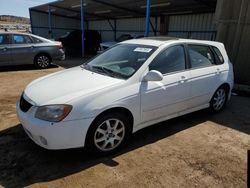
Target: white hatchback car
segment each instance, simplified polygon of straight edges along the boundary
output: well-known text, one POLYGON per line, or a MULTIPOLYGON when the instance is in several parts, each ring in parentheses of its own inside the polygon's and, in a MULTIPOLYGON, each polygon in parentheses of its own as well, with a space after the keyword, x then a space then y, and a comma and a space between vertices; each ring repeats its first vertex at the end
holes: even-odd
POLYGON ((17 114, 28 136, 37 144, 48 149, 61 149, 81 147, 86 146, 97 152, 106 154, 115 151, 121 147, 132 133, 150 125, 205 108, 209 108, 215 112, 221 111, 230 98, 234 80, 233 69, 223 44, 217 42, 181 39, 162 37, 151 37, 153 38, 136 39, 123 42, 106 51, 84 65, 49 75, 36 80, 27 86, 17 104, 17 114))

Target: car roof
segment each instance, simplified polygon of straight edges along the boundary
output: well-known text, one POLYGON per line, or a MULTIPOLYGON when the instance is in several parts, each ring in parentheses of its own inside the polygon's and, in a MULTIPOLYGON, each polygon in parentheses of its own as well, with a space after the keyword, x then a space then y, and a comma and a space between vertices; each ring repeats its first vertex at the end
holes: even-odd
POLYGON ((20 34, 29 35, 29 33, 25 33, 17 32, 12 32, 6 31, 8 32, 0 32, 0 34, 20 34))
POLYGON ((6 32, 0 32, 0 34, 10 34, 14 35, 12 34, 21 35, 26 35, 35 37, 45 42, 50 42, 48 43, 52 42, 54 42, 50 40, 36 35, 29 33, 14 32, 10 32, 8 31, 6 32))
POLYGON ((135 39, 128 40, 121 43, 131 44, 135 44, 146 45, 154 46, 158 47, 164 44, 176 42, 185 43, 192 43, 201 44, 217 46, 219 45, 223 45, 222 43, 213 41, 200 40, 190 39, 185 39, 172 37, 164 36, 158 36, 154 37, 150 37, 135 39))

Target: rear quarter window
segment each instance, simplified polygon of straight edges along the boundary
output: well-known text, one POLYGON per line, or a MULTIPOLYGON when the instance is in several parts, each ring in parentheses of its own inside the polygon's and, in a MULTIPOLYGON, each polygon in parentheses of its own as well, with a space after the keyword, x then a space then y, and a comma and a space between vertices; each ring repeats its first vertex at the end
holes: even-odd
POLYGON ((33 43, 43 43, 43 41, 35 37, 32 37, 33 43))
POLYGON ((213 46, 212 49, 214 50, 215 54, 216 64, 223 64, 224 63, 224 59, 222 54, 218 48, 213 46))

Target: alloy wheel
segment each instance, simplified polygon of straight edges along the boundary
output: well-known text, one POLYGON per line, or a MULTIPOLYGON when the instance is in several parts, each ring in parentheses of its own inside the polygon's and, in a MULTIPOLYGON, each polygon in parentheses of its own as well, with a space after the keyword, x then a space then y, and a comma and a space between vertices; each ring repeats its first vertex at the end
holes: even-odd
POLYGON ((123 140, 125 136, 125 126, 123 122, 121 120, 117 119, 107 119, 98 126, 95 132, 94 137, 94 143, 97 148, 105 152, 110 151, 116 148, 120 145, 123 140))
POLYGON ((44 68, 48 67, 50 63, 50 60, 47 56, 43 55, 41 57, 40 55, 37 59, 37 63, 39 67, 44 68))
POLYGON ((224 89, 222 88, 220 89, 216 92, 214 97, 213 100, 213 105, 212 103, 214 110, 218 111, 221 110, 224 105, 226 101, 226 93, 224 89))

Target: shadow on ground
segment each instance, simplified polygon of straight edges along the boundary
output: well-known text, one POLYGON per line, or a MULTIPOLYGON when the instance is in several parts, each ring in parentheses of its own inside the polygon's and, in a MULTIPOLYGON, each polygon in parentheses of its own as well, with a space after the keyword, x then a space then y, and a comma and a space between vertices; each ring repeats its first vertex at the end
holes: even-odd
MULTIPOLYGON (((0 67, 0 72, 11 72, 20 71, 35 70, 39 70, 39 69, 35 67, 35 66, 31 64, 32 65, 20 65, 4 66, 0 67)), ((48 69, 58 68, 58 65, 52 64, 48 69)))
POLYGON ((134 150, 143 146, 153 143, 204 122, 208 121, 212 121, 227 127, 232 128, 250 135, 249 115, 250 103, 245 101, 249 100, 248 98, 238 97, 234 97, 232 101, 222 113, 215 115, 211 115, 205 110, 200 111, 155 125, 140 131, 133 135, 129 143, 125 148, 115 155, 106 157, 98 157, 91 155, 82 149, 67 150, 59 151, 47 151, 35 145, 26 135, 22 129, 21 125, 17 125, 13 127, 0 132, 0 185, 7 187, 22 187, 41 182, 46 182, 62 178, 78 172, 83 171, 91 167, 101 163, 108 166, 116 166, 120 164, 113 160, 115 157, 134 150), (241 124, 238 123, 241 117, 241 124))

